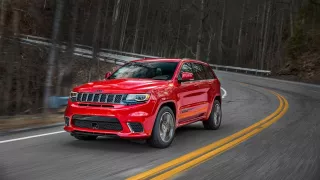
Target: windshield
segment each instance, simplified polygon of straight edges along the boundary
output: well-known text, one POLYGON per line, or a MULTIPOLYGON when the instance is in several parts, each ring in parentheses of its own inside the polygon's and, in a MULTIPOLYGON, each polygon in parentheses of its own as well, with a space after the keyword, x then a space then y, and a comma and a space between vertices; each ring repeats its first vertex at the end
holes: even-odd
POLYGON ((134 78, 149 79, 160 80, 168 80, 172 79, 178 63, 176 62, 132 62, 123 66, 110 76, 109 79, 113 79, 134 78))

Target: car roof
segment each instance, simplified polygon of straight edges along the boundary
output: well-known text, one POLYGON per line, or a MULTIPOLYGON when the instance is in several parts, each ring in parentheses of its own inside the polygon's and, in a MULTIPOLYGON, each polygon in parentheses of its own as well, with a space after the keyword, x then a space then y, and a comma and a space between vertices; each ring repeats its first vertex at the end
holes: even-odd
POLYGON ((147 62, 145 61, 152 62, 190 62, 199 63, 203 64, 208 65, 207 63, 197 60, 189 59, 185 58, 181 59, 175 58, 149 58, 147 59, 142 59, 132 61, 134 62, 147 62))

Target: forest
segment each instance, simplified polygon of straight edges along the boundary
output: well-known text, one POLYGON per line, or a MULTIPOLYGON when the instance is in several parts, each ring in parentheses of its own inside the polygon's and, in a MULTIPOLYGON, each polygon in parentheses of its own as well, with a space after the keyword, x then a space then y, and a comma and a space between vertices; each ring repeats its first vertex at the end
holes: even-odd
POLYGON ((28 114, 46 111, 49 96, 66 96, 74 85, 103 77, 105 72, 113 68, 111 64, 100 63, 97 58, 97 54, 101 48, 105 48, 123 51, 169 58, 192 58, 215 64, 271 70, 274 77, 314 83, 320 83, 320 0, 314 0, 146 0, 0 0, 0 85, 0 115, 28 114), (21 34, 50 38, 52 43, 51 48, 21 44, 19 39, 21 34), (93 51, 93 59, 82 59, 73 55, 74 44, 81 44, 91 46, 93 51), (67 43, 67 50, 63 52, 54 45, 67 43))

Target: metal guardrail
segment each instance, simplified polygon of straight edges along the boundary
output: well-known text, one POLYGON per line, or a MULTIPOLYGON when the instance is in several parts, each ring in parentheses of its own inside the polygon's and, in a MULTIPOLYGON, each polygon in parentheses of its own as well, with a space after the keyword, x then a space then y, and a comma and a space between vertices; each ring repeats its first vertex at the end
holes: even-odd
MULTIPOLYGON (((101 50, 98 54, 98 56, 102 62, 103 61, 113 63, 118 64, 116 65, 121 65, 127 62, 138 59, 151 58, 161 58, 159 57, 146 55, 134 53, 120 51, 108 49, 101 49, 101 50)), ((267 70, 262 70, 246 68, 230 66, 225 66, 213 64, 210 64, 213 68, 217 70, 221 70, 235 72, 258 75, 265 75, 267 76, 271 74, 271 71, 267 70)), ((40 37, 29 35, 23 35, 22 33, 21 37, 21 41, 30 44, 41 44, 46 46, 50 46, 51 44, 51 40, 47 38, 40 37)), ((92 58, 92 47, 86 45, 76 44, 75 46, 74 53, 75 55, 84 57, 88 58, 92 58)), ((66 46, 67 43, 62 43, 64 44, 60 46, 64 51, 67 47, 66 46)))
MULTIPOLYGON (((151 58, 160 58, 158 57, 152 56, 133 53, 114 50, 108 49, 100 49, 100 51, 98 54, 102 61, 106 61, 102 58, 109 58, 106 60, 114 60, 123 62, 127 62, 138 59, 151 58)), ((29 35, 24 35, 22 34, 20 39, 22 43, 24 43, 38 45, 50 46, 51 44, 51 40, 47 38, 40 37, 29 35)), ((76 44, 75 45, 74 54, 80 56, 86 57, 88 58, 92 58, 92 47, 86 45, 76 44)), ((67 43, 65 42, 58 46, 65 51, 67 47, 67 43)))
POLYGON ((230 66, 225 66, 213 64, 211 64, 209 65, 213 67, 213 68, 217 70, 221 70, 235 72, 239 72, 248 74, 261 75, 265 75, 267 76, 271 74, 271 71, 267 70, 262 70, 246 68, 230 66))

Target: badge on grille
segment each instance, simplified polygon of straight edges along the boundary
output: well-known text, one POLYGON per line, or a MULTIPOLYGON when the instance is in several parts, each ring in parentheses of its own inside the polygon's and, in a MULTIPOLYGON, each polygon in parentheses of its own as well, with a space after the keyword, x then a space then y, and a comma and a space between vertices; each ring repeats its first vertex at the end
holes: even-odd
POLYGON ((97 90, 94 92, 98 93, 102 93, 104 91, 102 90, 97 90))
POLYGON ((99 127, 98 123, 92 123, 92 128, 95 129, 99 129, 99 127))

